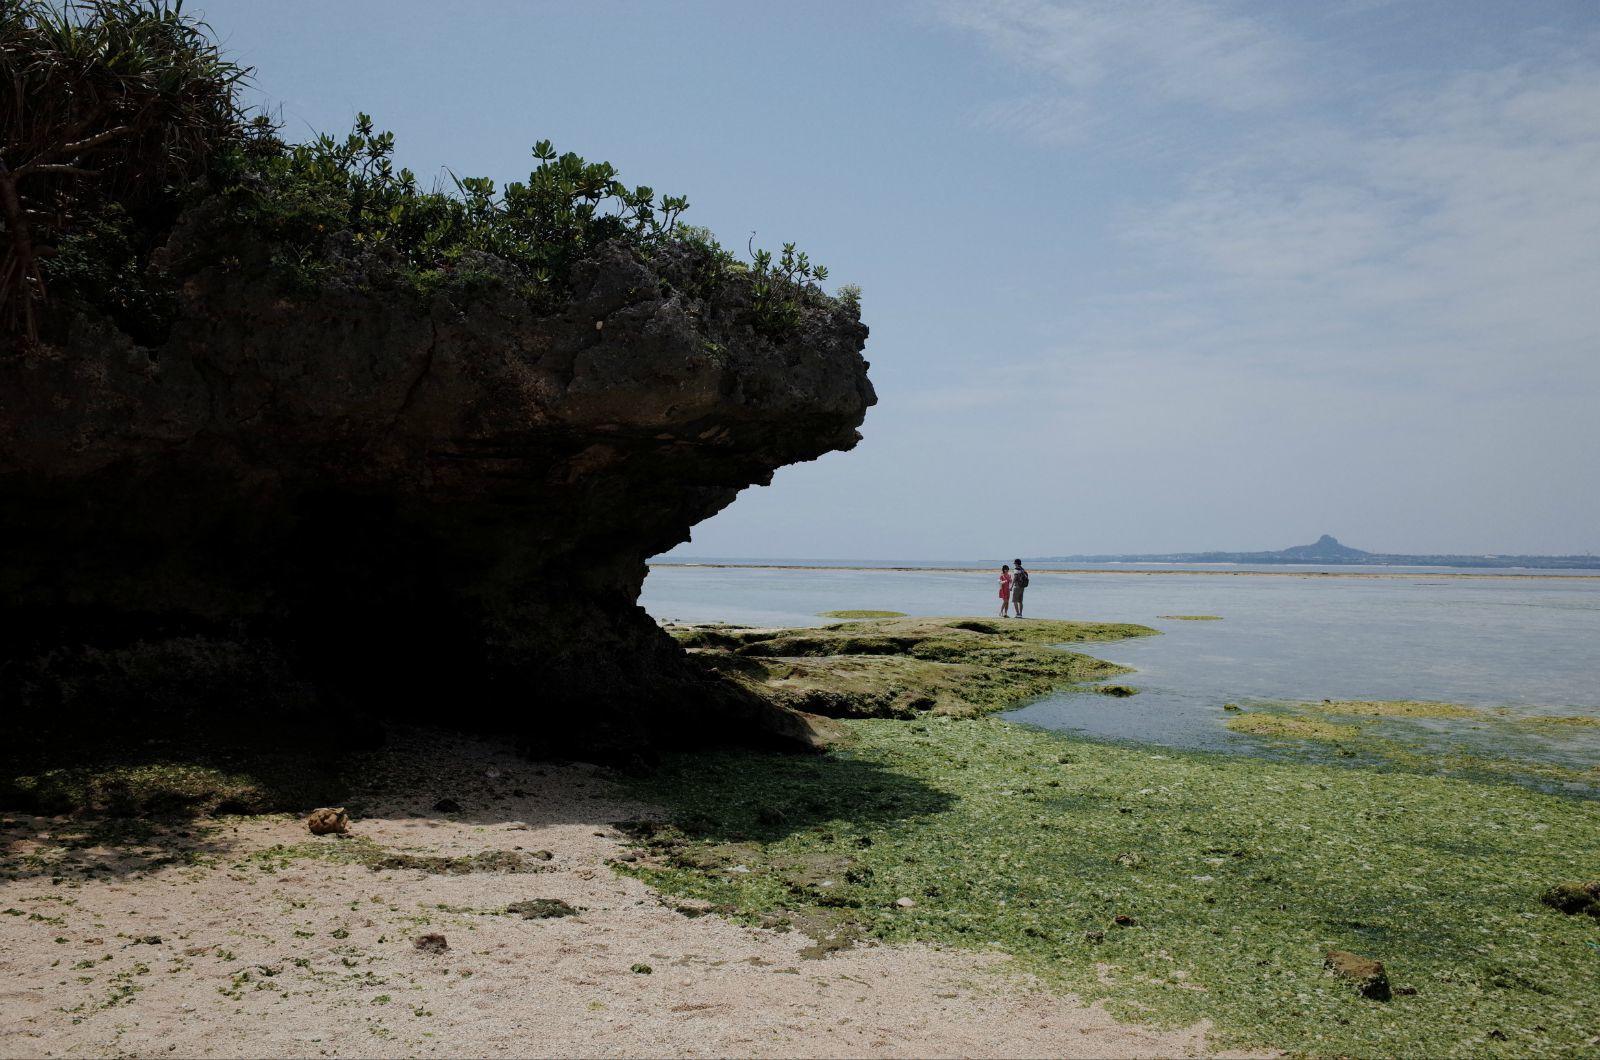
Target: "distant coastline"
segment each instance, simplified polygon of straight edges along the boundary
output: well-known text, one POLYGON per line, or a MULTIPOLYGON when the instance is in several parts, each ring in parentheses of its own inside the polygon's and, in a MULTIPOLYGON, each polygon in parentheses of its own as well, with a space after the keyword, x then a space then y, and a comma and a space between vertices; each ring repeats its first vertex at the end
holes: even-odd
MULTIPOLYGON (((1391 579, 1437 578, 1442 579, 1477 579, 1554 578, 1600 580, 1600 559, 1592 569, 1554 570, 1550 573, 1498 569, 1473 572, 1447 570, 1371 571, 1210 569, 1180 566, 1156 569, 1135 567, 1029 567, 1032 574, 1111 575, 1193 575, 1218 576, 1391 579)), ((840 562, 705 560, 650 560, 650 568, 737 569, 799 571, 858 571, 862 572, 990 574, 989 565, 956 566, 929 564, 875 564, 840 562)))
MULTIPOLYGON (((1519 555, 1395 554, 1370 552, 1346 546, 1326 533, 1316 542, 1275 551, 1144 554, 1062 555, 1026 558, 1035 573, 1209 574, 1350 577, 1549 577, 1554 572, 1571 572, 1568 577, 1600 578, 1600 555, 1519 555), (1371 571, 1316 569, 1330 567, 1408 568, 1371 571), (1251 566, 1303 568, 1291 570, 1250 570, 1251 566), (1450 573, 1462 569, 1478 572, 1473 574, 1450 573)), ((991 569, 1005 560, 967 561, 875 561, 855 559, 798 559, 668 556, 653 559, 650 566, 817 570, 867 570, 953 572, 991 569)))
POLYGON ((1072 555, 1041 557, 1037 563, 1225 563, 1262 565, 1293 564, 1470 568, 1518 568, 1540 570, 1600 570, 1600 555, 1532 555, 1394 554, 1369 552, 1344 545, 1332 536, 1324 534, 1316 542, 1275 551, 1097 555, 1072 555))

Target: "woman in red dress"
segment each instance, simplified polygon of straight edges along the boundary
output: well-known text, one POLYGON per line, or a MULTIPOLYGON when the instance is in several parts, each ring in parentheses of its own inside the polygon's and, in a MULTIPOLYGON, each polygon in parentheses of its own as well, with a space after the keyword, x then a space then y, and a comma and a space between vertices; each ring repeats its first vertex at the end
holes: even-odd
POLYGON ((1000 572, 999 589, 999 596, 1001 600, 1000 617, 1008 617, 1012 584, 1012 576, 1009 564, 1003 564, 1000 572))

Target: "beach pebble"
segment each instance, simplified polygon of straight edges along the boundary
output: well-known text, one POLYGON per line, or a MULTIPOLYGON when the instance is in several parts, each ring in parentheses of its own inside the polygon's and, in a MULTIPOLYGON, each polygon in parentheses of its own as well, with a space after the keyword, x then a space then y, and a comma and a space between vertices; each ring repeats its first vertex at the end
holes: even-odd
POLYGON ((318 808, 309 815, 306 823, 310 832, 317 835, 337 833, 342 834, 348 832, 348 814, 344 807, 336 808, 318 808))
POLYGON ((896 907, 908 909, 917 906, 915 900, 909 897, 901 897, 896 899, 895 903, 896 907))

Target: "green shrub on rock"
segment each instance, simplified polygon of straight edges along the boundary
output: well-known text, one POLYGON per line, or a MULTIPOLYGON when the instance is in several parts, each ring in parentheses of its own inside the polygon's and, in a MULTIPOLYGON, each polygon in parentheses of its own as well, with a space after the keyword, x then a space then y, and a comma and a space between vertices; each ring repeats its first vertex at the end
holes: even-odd
POLYGON ((363 113, 342 139, 324 132, 301 144, 286 143, 269 115, 246 115, 237 88, 252 72, 222 56, 206 24, 164 0, 21 0, 0 12, 0 82, 19 85, 29 104, 23 119, 0 126, 0 214, 7 243, 0 269, 0 318, 6 331, 34 340, 61 299, 102 313, 140 342, 157 343, 171 323, 179 277, 201 267, 270 268, 293 294, 350 274, 411 287, 420 295, 468 296, 484 285, 511 283, 541 312, 560 306, 574 265, 604 245, 620 243, 645 256, 671 262, 668 282, 697 300, 734 288, 738 320, 769 339, 782 340, 799 328, 807 306, 843 304, 859 315, 859 288, 830 300, 818 287, 829 273, 789 242, 776 254, 750 246, 750 263, 738 261, 705 229, 678 225, 689 199, 622 182, 614 167, 538 141, 529 177, 499 187, 490 178, 449 176, 448 184, 422 188, 413 172, 394 163, 395 137, 363 113), (174 254, 167 239, 186 216, 202 228, 174 254), (382 261, 379 270, 351 270, 351 260, 382 261))

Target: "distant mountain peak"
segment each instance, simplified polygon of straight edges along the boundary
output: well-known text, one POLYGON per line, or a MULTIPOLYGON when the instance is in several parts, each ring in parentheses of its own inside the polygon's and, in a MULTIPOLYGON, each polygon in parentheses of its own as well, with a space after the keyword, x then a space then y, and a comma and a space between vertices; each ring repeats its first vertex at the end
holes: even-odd
POLYGON ((1290 547, 1280 551, 1277 555, 1293 558, 1308 558, 1321 560, 1338 559, 1349 559, 1370 555, 1369 553, 1343 545, 1331 535, 1325 533, 1313 544, 1290 547))
POLYGON ((1210 551, 1189 553, 1104 555, 1049 557, 1048 561, 1108 563, 1206 563, 1342 565, 1481 567, 1513 567, 1552 570, 1600 570, 1600 556, 1578 555, 1553 556, 1505 555, 1478 555, 1470 556, 1443 554, 1411 555, 1369 552, 1344 545, 1332 535, 1324 533, 1313 543, 1275 551, 1237 552, 1210 551))

